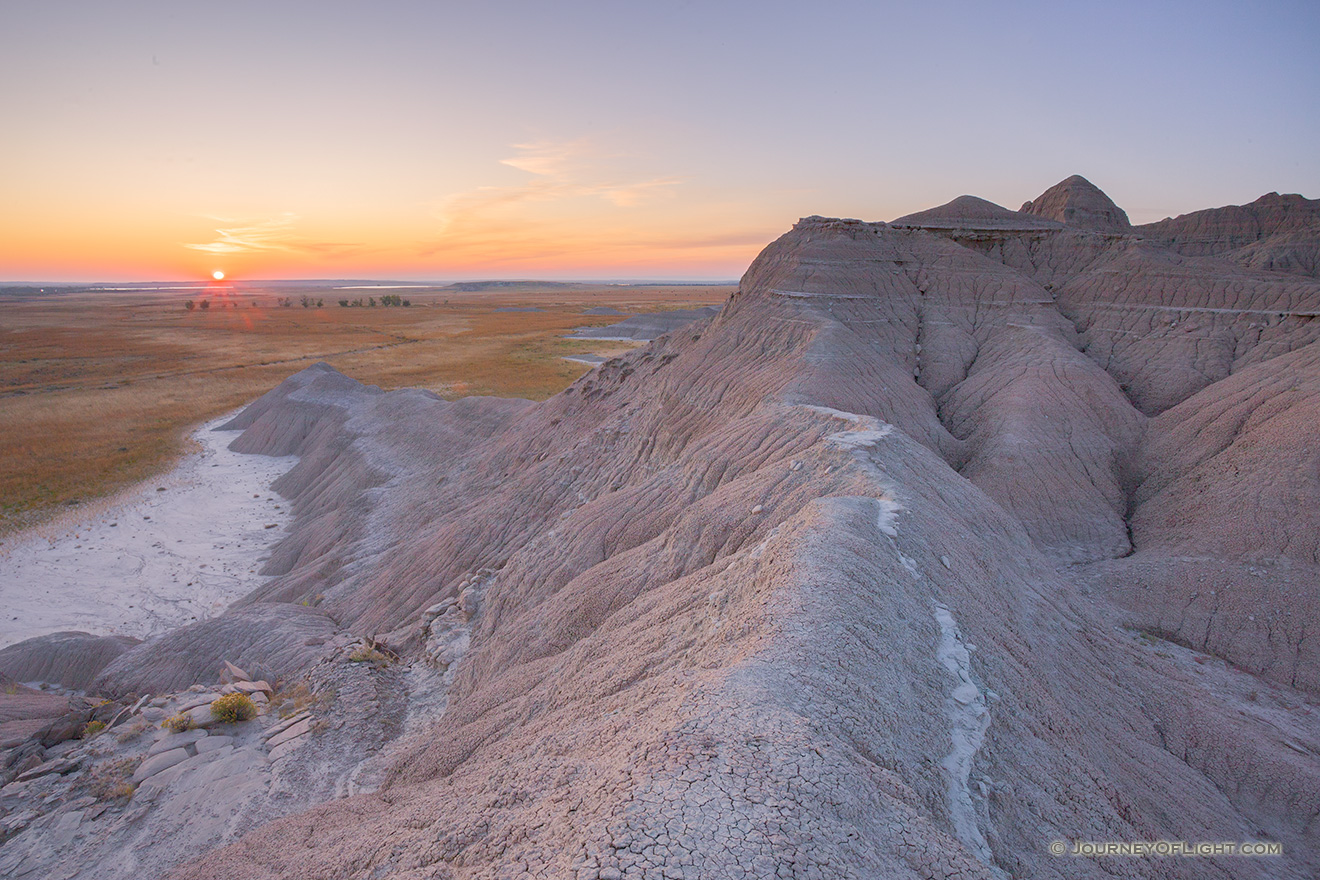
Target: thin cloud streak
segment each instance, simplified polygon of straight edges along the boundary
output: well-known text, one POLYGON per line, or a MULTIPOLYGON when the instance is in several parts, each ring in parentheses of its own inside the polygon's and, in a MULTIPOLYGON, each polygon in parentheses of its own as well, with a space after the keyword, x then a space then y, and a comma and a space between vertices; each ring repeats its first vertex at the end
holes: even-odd
MULTIPOLYGON (((218 236, 215 241, 207 243, 185 243, 182 247, 217 255, 229 255, 268 252, 304 253, 325 256, 333 256, 363 253, 364 249, 361 245, 346 243, 314 241, 294 233, 294 224, 300 219, 295 214, 287 213, 262 222, 222 227, 215 230, 218 236)), ((226 218, 210 218, 227 223, 240 223, 226 218)))
POLYGON ((619 221, 590 203, 602 201, 620 209, 633 208, 661 198, 671 198, 684 180, 676 175, 637 178, 610 167, 625 154, 604 152, 587 138, 568 141, 543 141, 511 145, 516 154, 498 162, 532 176, 518 185, 477 187, 448 197, 435 209, 440 225, 439 239, 422 245, 416 252, 424 258, 442 252, 481 250, 497 236, 505 236, 504 251, 515 241, 521 257, 534 253, 559 253, 575 239, 582 241, 582 210, 587 212, 590 225, 614 226, 619 221), (543 211, 560 211, 573 216, 556 222, 533 216, 533 204, 543 211), (539 237, 545 245, 535 246, 532 239, 539 237))

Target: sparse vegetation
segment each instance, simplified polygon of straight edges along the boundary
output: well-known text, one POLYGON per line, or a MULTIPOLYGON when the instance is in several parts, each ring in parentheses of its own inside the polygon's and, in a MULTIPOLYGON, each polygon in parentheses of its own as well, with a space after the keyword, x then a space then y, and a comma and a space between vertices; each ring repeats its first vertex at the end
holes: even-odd
POLYGON ((162 723, 162 727, 176 733, 182 733, 195 728, 195 722, 191 715, 184 713, 180 713, 168 718, 162 723))
POLYGON ((92 720, 84 726, 81 736, 82 739, 92 739, 106 729, 106 724, 98 720, 92 720))
POLYGON ((213 701, 210 708, 215 718, 224 723, 236 723, 246 721, 256 717, 257 713, 257 707, 253 700, 245 693, 233 693, 224 695, 213 701))
POLYGON ((334 700, 336 695, 332 688, 319 692, 313 692, 304 679, 284 686, 271 697, 270 705, 277 713, 280 718, 286 718, 305 710, 327 708, 334 700))
POLYGON ((560 336, 578 325, 610 323, 614 317, 583 317, 586 308, 605 304, 631 312, 718 302, 729 288, 641 288, 633 290, 584 287, 580 289, 519 290, 516 294, 453 293, 446 307, 381 308, 304 310, 275 308, 275 291, 238 294, 240 309, 212 309, 207 313, 183 311, 174 293, 144 292, 141 296, 92 294, 6 303, 6 348, 0 347, 0 425, 0 535, 47 520, 73 503, 83 503, 157 474, 187 447, 186 428, 250 402, 308 363, 322 358, 356 379, 390 389, 408 386, 428 388, 449 399, 474 394, 543 399, 564 389, 589 367, 561 360, 559 355, 589 351, 610 356, 636 347, 629 343, 557 343, 560 336), (533 304, 544 312, 498 313, 497 307, 533 304))
POLYGON ((150 724, 140 717, 136 717, 130 722, 124 725, 116 732, 115 737, 118 743, 125 744, 137 738, 150 729, 150 724))
POLYGON ((99 762, 92 766, 80 782, 79 789, 100 800, 110 800, 123 801, 131 798, 135 790, 130 780, 141 761, 139 757, 126 757, 99 762))
POLYGON ((314 695, 305 681, 298 681, 279 690, 271 697, 271 705, 281 718, 287 717, 310 707, 314 699, 314 695))
POLYGON ((362 646, 350 654, 349 658, 351 662, 362 663, 368 663, 377 668, 388 666, 390 662, 386 655, 374 647, 368 646, 362 646))

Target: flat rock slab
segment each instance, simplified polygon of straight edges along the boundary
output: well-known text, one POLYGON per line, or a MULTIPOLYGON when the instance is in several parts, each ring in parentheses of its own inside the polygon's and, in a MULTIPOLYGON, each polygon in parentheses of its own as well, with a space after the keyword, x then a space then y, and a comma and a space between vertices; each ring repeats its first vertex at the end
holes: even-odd
POLYGON ((269 751, 269 760, 273 763, 279 761, 280 759, 304 745, 306 741, 306 736, 295 738, 282 743, 269 751))
POLYGON ((207 731, 200 729, 194 729, 183 732, 167 735, 153 744, 147 753, 148 757, 170 750, 183 747, 197 743, 207 737, 207 731))
POLYGON ((272 726, 263 736, 268 740, 279 734, 290 727, 305 719, 310 718, 310 712, 306 711, 302 711, 294 714, 272 726))
POLYGON ((310 732, 312 722, 310 716, 290 726, 267 740, 267 747, 273 750, 277 747, 310 732))
POLYGON ((181 713, 203 705, 208 706, 222 695, 219 693, 210 692, 184 698, 180 703, 178 710, 181 713))
POLYGON ((81 761, 63 758, 59 758, 51 761, 47 761, 22 773, 17 777, 17 781, 24 782, 54 773, 66 774, 80 767, 81 761))
POLYGON ((137 784, 160 772, 187 760, 190 756, 184 748, 175 748, 148 758, 139 766, 132 776, 132 783, 137 784))
POLYGON ((196 744, 196 750, 199 755, 220 749, 233 743, 233 736, 221 735, 212 735, 200 740, 196 744))
POLYGON ((232 685, 237 691, 251 694, 264 691, 268 693, 273 692, 272 686, 264 680, 260 680, 255 682, 247 681, 237 681, 232 685))
POLYGON ((210 704, 190 708, 187 713, 196 727, 205 728, 221 723, 215 716, 211 709, 210 704))

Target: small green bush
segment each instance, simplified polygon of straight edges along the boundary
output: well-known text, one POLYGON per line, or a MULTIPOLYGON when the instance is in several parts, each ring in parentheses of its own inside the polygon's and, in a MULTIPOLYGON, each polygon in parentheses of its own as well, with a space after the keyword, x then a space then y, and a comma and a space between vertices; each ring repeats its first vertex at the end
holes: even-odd
POLYGON ((235 723, 249 720, 257 716, 257 706, 248 695, 243 693, 232 693, 220 697, 211 704, 211 710, 216 719, 225 723, 235 723))
POLYGON ((81 738, 86 739, 90 739, 105 730, 106 726, 104 722, 97 720, 92 720, 85 725, 82 732, 81 738))
POLYGON ((165 720, 162 724, 163 727, 175 733, 182 733, 195 728, 195 722, 191 715, 185 713, 181 713, 173 716, 165 720))

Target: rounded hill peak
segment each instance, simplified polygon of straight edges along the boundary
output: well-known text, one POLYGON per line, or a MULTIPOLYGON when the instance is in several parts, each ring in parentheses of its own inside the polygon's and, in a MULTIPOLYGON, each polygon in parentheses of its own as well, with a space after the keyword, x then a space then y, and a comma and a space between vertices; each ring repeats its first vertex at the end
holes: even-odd
POLYGON ((1048 228, 1058 225, 1048 220, 1014 211, 992 202, 972 195, 962 195, 940 206, 901 217, 891 222, 890 226, 938 229, 983 229, 1018 230, 1048 228))
POLYGON ((1021 212, 1043 217, 1075 227, 1100 231, 1125 232, 1131 229, 1131 224, 1125 212, 1120 208, 1101 190, 1081 175, 1073 175, 1048 189, 1038 197, 1023 204, 1021 212))

